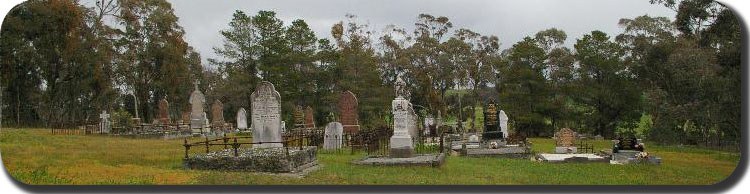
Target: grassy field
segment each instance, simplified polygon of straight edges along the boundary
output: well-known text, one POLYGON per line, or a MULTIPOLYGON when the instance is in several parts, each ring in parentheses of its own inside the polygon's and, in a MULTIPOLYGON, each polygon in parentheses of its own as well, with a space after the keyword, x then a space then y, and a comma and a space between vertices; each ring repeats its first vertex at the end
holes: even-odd
MULTIPOLYGON (((165 184, 169 185, 198 184, 322 184, 330 185, 347 184, 404 184, 411 185, 434 184, 548 184, 643 185, 686 184, 705 185, 717 183, 729 176, 739 161, 740 154, 693 148, 647 146, 647 150, 663 158, 663 165, 560 164, 539 163, 529 160, 482 158, 448 157, 441 168, 413 167, 356 166, 349 162, 364 156, 360 154, 352 155, 348 152, 336 154, 319 154, 318 159, 322 167, 303 178, 287 176, 234 172, 183 170, 180 163, 185 151, 180 140, 134 139, 99 136, 51 135, 48 130, 30 129, 3 129, 0 133, 0 156, 5 167, 13 177, 25 183, 36 185, 59 184, 93 185, 126 184, 165 184)), ((535 153, 554 151, 554 142, 550 139, 531 139, 535 153)), ((596 150, 609 148, 609 141, 597 141, 594 146, 596 150)))

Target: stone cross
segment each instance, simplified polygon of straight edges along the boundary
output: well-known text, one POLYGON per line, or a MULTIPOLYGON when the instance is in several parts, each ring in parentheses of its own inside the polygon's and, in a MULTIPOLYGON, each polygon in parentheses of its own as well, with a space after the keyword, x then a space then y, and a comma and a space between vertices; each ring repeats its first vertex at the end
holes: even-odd
POLYGON ((264 80, 257 86, 255 91, 250 95, 251 103, 251 114, 253 134, 253 142, 262 144, 254 144, 253 147, 263 148, 266 147, 283 147, 282 141, 281 120, 281 101, 279 92, 276 91, 273 84, 264 80), (275 142, 273 143, 263 143, 265 142, 275 142))
POLYGON ((359 131, 360 127, 358 123, 358 110, 357 112, 358 102, 356 96, 350 91, 346 91, 341 94, 338 104, 339 119, 344 128, 344 132, 349 133, 354 133, 359 131))
POLYGON ((247 114, 245 109, 244 108, 240 108, 237 113, 236 119, 237 123, 237 128, 241 130, 245 130, 248 129, 247 122, 247 114))
POLYGON ((100 131, 103 133, 110 133, 111 129, 110 114, 107 113, 106 110, 102 112, 99 117, 101 119, 100 122, 100 131))

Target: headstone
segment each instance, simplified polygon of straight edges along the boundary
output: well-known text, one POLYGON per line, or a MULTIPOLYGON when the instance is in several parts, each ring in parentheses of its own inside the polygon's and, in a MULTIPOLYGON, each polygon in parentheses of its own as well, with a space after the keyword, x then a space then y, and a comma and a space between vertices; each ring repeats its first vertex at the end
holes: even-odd
POLYGON ((285 121, 281 121, 281 132, 282 134, 286 133, 286 123, 285 121))
POLYGON ((225 123, 224 119, 223 110, 223 103, 217 99, 217 101, 216 99, 212 105, 211 110, 211 112, 212 126, 217 127, 223 127, 225 123))
POLYGON ((171 120, 169 116, 169 104, 167 100, 166 99, 162 99, 161 101, 160 99, 158 106, 159 110, 158 115, 158 120, 160 124, 171 124, 171 120))
POLYGON ((187 112, 182 112, 181 117, 181 119, 180 119, 183 123, 184 124, 189 124, 191 119, 191 112, 189 112, 185 111, 187 112))
POLYGON ((349 133, 354 133, 359 131, 360 127, 358 121, 358 112, 357 108, 358 106, 358 101, 355 95, 350 91, 346 91, 341 94, 338 103, 339 120, 342 124, 344 128, 344 132, 349 133))
MULTIPOLYGON (((264 80, 258 85, 256 89, 251 95, 251 123, 253 131, 253 143, 266 142, 282 142, 281 119, 281 103, 280 94, 275 89, 273 84, 264 80)), ((269 147, 282 147, 283 143, 263 143, 261 144, 254 144, 254 147, 260 148, 269 147)))
POLYGON ((299 106, 296 106, 294 114, 294 128, 304 128, 304 111, 302 107, 302 106, 297 105, 299 106))
POLYGON ((236 119, 237 123, 237 128, 241 130, 246 130, 248 129, 247 122, 247 117, 246 112, 244 108, 240 108, 237 113, 236 119))
POLYGON ((110 114, 107 113, 106 110, 101 113, 99 118, 101 118, 99 128, 100 126, 100 132, 103 133, 110 133, 112 128, 110 118, 110 114))
POLYGON ((498 111, 498 106, 495 102, 495 100, 491 98, 485 107, 484 114, 484 121, 485 119, 484 127, 484 131, 482 134, 482 140, 492 140, 503 139, 505 136, 502 131, 499 124, 498 111))
POLYGON ((556 133, 555 134, 556 144, 556 148, 555 152, 558 153, 568 153, 568 154, 577 152, 577 147, 575 147, 575 142, 577 134, 572 130, 568 128, 562 128, 561 130, 556 133))
POLYGON ((343 137, 342 139, 343 131, 343 126, 341 123, 337 122, 332 122, 327 125, 325 129, 324 140, 324 144, 323 148, 326 149, 338 149, 342 147, 343 137))
POLYGON ((393 135, 390 139, 390 157, 395 158, 407 158, 412 156, 414 147, 411 134, 412 129, 409 128, 416 125, 412 117, 414 111, 410 112, 412 104, 403 97, 407 94, 405 82, 399 76, 395 84, 395 89, 397 96, 392 102, 392 106, 394 129, 393 135))
POLYGON ((202 132, 205 124, 204 110, 205 96, 199 90, 198 85, 199 84, 195 83, 195 88, 191 95, 189 99, 190 105, 191 103, 190 125, 194 132, 202 132))
POLYGON ((313 113, 313 109, 309 106, 307 106, 305 110, 305 120, 304 127, 307 128, 315 128, 314 118, 313 113))
POLYGON ((479 139, 477 135, 473 134, 469 136, 468 142, 477 143, 479 142, 479 139))
POLYGON ((500 110, 498 116, 500 128, 503 135, 503 138, 508 138, 509 134, 508 129, 508 121, 509 119, 506 113, 502 110, 500 110))

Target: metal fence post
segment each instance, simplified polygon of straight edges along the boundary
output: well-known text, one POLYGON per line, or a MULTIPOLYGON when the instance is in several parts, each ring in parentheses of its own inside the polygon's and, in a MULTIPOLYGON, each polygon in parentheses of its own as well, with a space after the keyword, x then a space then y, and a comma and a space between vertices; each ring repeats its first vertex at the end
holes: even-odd
POLYGON ((209 141, 207 135, 205 138, 205 144, 206 152, 208 155, 209 151, 209 141))

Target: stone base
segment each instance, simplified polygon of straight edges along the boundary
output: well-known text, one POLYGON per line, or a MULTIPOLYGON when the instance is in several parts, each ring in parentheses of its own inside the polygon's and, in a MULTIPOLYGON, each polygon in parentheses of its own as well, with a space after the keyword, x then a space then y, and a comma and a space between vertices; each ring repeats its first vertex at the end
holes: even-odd
POLYGON ((440 153, 438 154, 429 154, 419 155, 407 158, 378 157, 370 157, 359 160, 353 161, 352 164, 363 165, 390 166, 425 166, 438 167, 445 162, 445 153, 440 153))
POLYGON ((531 155, 531 148, 524 146, 512 145, 510 146, 497 148, 497 149, 482 148, 474 149, 469 149, 463 150, 464 156, 475 157, 489 157, 502 158, 525 159, 529 159, 531 155))
POLYGON ((394 158, 408 158, 413 157, 413 152, 415 151, 411 148, 391 148, 390 151, 389 157, 394 158))
POLYGON ((610 162, 608 158, 603 157, 593 154, 539 154, 535 157, 537 161, 553 163, 567 163, 571 162, 584 163, 605 163, 610 162))
POLYGON ((577 153, 577 147, 569 146, 571 147, 556 147, 555 149, 555 153, 558 154, 570 154, 577 153))
POLYGON ((484 131, 486 132, 482 133, 482 140, 486 140, 499 139, 503 139, 504 137, 503 132, 501 131, 484 131))
POLYGON ((662 159, 658 157, 654 156, 649 156, 646 158, 638 158, 636 155, 642 152, 638 151, 632 150, 620 150, 616 153, 612 153, 611 159, 610 163, 615 164, 633 164, 637 163, 656 164, 660 164, 662 159))
POLYGON ((197 154, 183 160, 183 167, 186 169, 209 170, 236 171, 263 172, 280 173, 297 172, 313 166, 317 163, 317 148, 313 146, 305 147, 301 150, 294 148, 288 148, 289 153, 287 157, 286 148, 265 148, 261 149, 253 148, 243 148, 238 151, 239 156, 235 157, 233 149, 228 149, 221 151, 204 154, 197 154))

